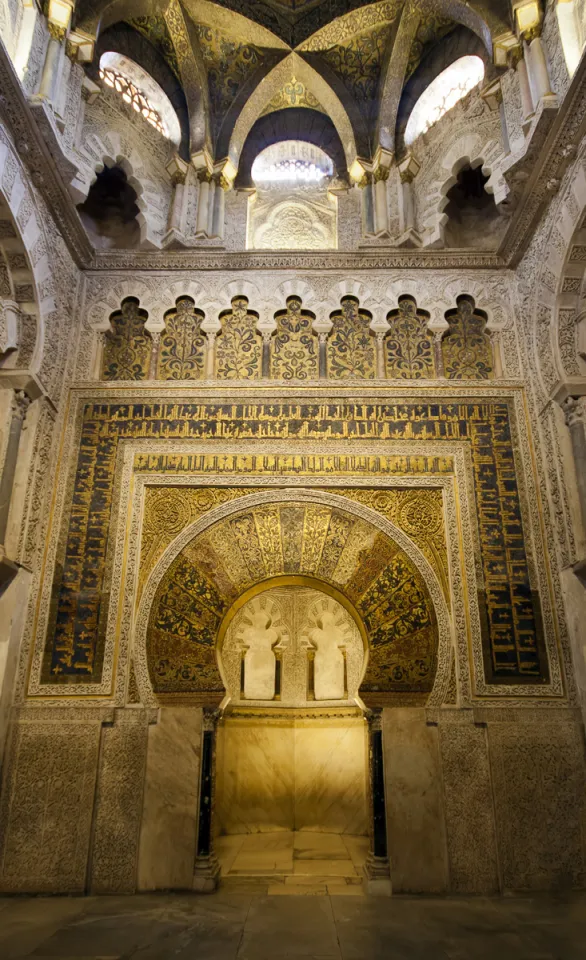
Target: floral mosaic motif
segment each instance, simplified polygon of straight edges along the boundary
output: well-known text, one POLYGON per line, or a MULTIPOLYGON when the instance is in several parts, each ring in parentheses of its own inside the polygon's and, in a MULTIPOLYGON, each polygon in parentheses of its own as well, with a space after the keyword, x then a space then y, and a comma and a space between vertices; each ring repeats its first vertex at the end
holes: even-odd
POLYGON ((312 329, 314 314, 302 309, 302 300, 297 297, 290 297, 287 301, 287 309, 276 314, 277 330, 272 342, 271 365, 271 376, 276 379, 297 379, 306 380, 318 378, 318 360, 317 339, 312 329))
POLYGON ((176 307, 165 315, 165 330, 161 336, 157 367, 157 379, 166 380, 177 379, 181 380, 200 379, 204 374, 206 339, 201 330, 201 324, 205 318, 203 312, 195 308, 193 300, 187 296, 177 299, 176 307))
POLYGON ((376 366, 374 339, 370 331, 371 313, 360 309, 358 300, 353 297, 345 297, 341 303, 341 309, 330 315, 333 325, 327 343, 327 371, 329 377, 341 379, 348 377, 374 378, 376 366))
POLYGON ((252 75, 265 61, 265 55, 262 49, 251 44, 236 41, 219 30, 202 24, 196 26, 208 78, 210 101, 212 109, 216 134, 220 128, 224 117, 242 87, 252 75))
MULTIPOLYGON (((369 665, 360 691, 370 694, 399 692, 426 693, 431 690, 436 669, 438 636, 433 605, 421 576, 409 558, 390 539, 368 524, 370 549, 356 550, 353 541, 356 529, 364 527, 364 522, 338 508, 300 503, 287 505, 267 504, 220 521, 189 544, 172 563, 157 590, 150 616, 148 646, 149 667, 154 690, 166 693, 213 693, 223 688, 212 655, 222 617, 241 591, 268 577, 290 573, 310 575, 344 590, 363 618, 370 645, 369 665), (236 582, 233 571, 244 568, 249 571, 245 582, 236 582), (299 542, 293 556, 290 546, 292 538, 299 542)), ((417 492, 423 499, 427 491, 417 492)))
POLYGON ((337 44, 324 51, 322 55, 327 64, 340 78, 354 99, 367 121, 371 123, 375 121, 379 103, 378 92, 382 65, 387 45, 392 29, 392 24, 385 24, 355 36, 343 44, 337 44))
POLYGON ((436 374, 432 341, 427 329, 429 314, 417 309, 416 303, 411 297, 404 297, 399 302, 398 309, 389 313, 387 318, 390 325, 390 331, 385 340, 385 367, 387 377, 412 379, 433 378, 436 374))
POLYGON ((158 15, 131 18, 127 22, 151 43, 167 63, 177 79, 181 79, 180 71, 176 53, 167 25, 163 16, 158 15))
POLYGON ((112 330, 106 333, 102 361, 102 380, 142 380, 148 378, 152 345, 151 337, 144 329, 148 314, 139 307, 139 301, 135 298, 129 297, 122 302, 120 310, 113 313, 110 318, 112 330))
POLYGON ((458 308, 445 314, 450 327, 442 341, 442 352, 445 376, 450 379, 489 379, 494 377, 493 352, 489 335, 485 331, 486 315, 475 309, 475 302, 471 297, 463 296, 457 299, 458 308))
POLYGON ((218 378, 227 379, 257 378, 261 375, 262 353, 262 344, 261 337, 256 328, 258 314, 248 309, 248 301, 246 297, 235 297, 232 301, 232 309, 221 314, 222 332, 216 341, 217 371, 218 378))
POLYGON ((282 87, 269 102, 261 114, 263 116, 278 110, 296 107, 302 107, 315 110, 323 113, 327 112, 312 92, 300 81, 294 77, 286 83, 282 87))

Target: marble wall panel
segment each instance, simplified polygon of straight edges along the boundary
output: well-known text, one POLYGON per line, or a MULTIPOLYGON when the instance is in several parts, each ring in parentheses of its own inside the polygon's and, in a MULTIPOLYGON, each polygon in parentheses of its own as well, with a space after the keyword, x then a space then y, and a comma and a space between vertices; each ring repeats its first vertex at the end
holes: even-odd
POLYGON ((290 720, 255 720, 231 718, 220 724, 218 732, 217 765, 217 827, 219 833, 238 834, 293 829, 294 817, 294 729, 290 720))
POLYGON ((295 829, 347 834, 360 836, 368 833, 368 814, 366 789, 367 763, 367 747, 365 722, 361 717, 354 720, 333 718, 321 720, 297 720, 295 726, 295 829))
POLYGON ((584 752, 584 732, 581 724, 562 717, 554 723, 554 714, 563 712, 551 710, 548 718, 543 711, 531 711, 532 721, 488 722, 488 734, 495 803, 497 833, 503 890, 549 890, 558 888, 583 887, 586 882, 584 836, 586 792, 584 752))
POLYGON ((67 721, 55 711, 35 712, 36 718, 17 722, 11 736, 0 823, 0 891, 24 893, 57 893, 82 894, 85 890, 101 726, 101 717, 91 717, 91 711, 69 710, 67 721), (54 713, 54 719, 46 719, 49 712, 54 713))
POLYGON ((138 869, 138 890, 191 889, 195 861, 201 744, 202 710, 194 707, 161 707, 158 723, 149 727, 143 814, 140 838, 138 869))
POLYGON ((366 735, 362 718, 291 719, 251 719, 227 718, 220 727, 217 775, 218 832, 232 834, 281 830, 306 830, 363 835, 367 834, 366 765, 366 735))
POLYGON ((438 728, 426 723, 425 709, 416 708, 386 708, 383 712, 383 741, 388 837, 388 852, 390 860, 392 885, 394 893, 442 893, 448 889, 448 867, 441 779, 441 765, 438 728))
POLYGON ((115 725, 103 728, 95 814, 90 889, 93 894, 133 893, 136 889, 136 880, 139 832, 141 819, 145 773, 148 721, 146 711, 140 708, 116 711, 115 725))
POLYGON ((486 726, 473 725, 471 719, 467 722, 441 722, 439 726, 450 880, 450 891, 460 893, 487 894, 497 892, 499 887, 496 842, 486 726))

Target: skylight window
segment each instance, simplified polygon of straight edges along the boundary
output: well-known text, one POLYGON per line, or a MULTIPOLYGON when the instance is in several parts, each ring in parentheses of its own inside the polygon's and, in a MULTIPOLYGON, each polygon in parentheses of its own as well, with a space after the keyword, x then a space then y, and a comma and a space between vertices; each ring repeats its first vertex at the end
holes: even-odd
POLYGON ((484 79, 484 64, 480 56, 466 55, 455 61, 437 76, 425 90, 414 106, 406 126, 405 135, 405 145, 410 145, 433 125, 459 101, 484 79))
POLYGON ((259 186, 267 187, 276 186, 314 186, 325 185, 325 181, 333 176, 333 164, 330 157, 318 147, 303 141, 282 141, 268 147, 257 156, 252 166, 252 180, 259 186))

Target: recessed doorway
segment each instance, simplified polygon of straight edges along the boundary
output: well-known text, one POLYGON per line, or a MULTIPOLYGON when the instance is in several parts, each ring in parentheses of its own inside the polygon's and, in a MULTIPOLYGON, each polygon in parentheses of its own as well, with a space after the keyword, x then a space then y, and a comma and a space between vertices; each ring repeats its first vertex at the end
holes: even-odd
POLYGON ((366 650, 363 634, 352 612, 336 597, 317 588, 293 583, 277 585, 253 594, 233 613, 219 645, 219 661, 227 692, 217 743, 215 816, 216 846, 224 880, 266 882, 270 887, 312 885, 325 889, 361 885, 362 869, 368 850, 367 727, 357 690, 365 670, 366 650))

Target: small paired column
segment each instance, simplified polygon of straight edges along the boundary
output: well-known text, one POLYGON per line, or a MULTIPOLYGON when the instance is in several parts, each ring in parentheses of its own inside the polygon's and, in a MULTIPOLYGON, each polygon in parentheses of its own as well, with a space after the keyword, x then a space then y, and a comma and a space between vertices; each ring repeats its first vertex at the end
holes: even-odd
POLYGON ((370 847, 364 867, 367 890, 370 895, 390 896, 392 891, 387 842, 387 829, 382 731, 382 708, 375 708, 367 711, 366 718, 368 726, 369 798, 370 817, 369 832, 370 847))
POLYGON ((523 45, 521 44, 515 48, 511 54, 511 64, 514 68, 518 79, 520 93, 523 123, 523 127, 528 126, 534 114, 534 106, 530 88, 526 61, 525 61, 523 45))
POLYGON ((277 328, 276 321, 272 318, 267 318, 261 320, 257 325, 257 329, 262 337, 262 363, 261 374, 263 379, 270 379, 271 371, 271 339, 277 328))
POLYGON ((323 379, 327 378, 327 340, 333 326, 332 321, 328 318, 314 320, 312 327, 318 336, 318 360, 319 378, 323 379))
POLYGON ((203 893, 211 893, 218 887, 220 874, 220 868, 214 849, 213 822, 215 791, 215 770, 217 726, 222 713, 218 708, 203 707, 202 746, 200 776, 199 809, 195 866, 193 884, 193 890, 203 893))
POLYGON ((389 238, 389 224, 387 190, 387 182, 389 175, 389 168, 379 165, 374 174, 372 187, 374 203, 374 232, 377 237, 384 238, 389 238))
POLYGON ((169 214, 167 235, 170 239, 183 236, 185 228, 186 188, 185 184, 189 165, 176 154, 166 166, 173 185, 173 192, 169 214))
POLYGON ((54 99, 56 84, 63 52, 63 44, 66 34, 66 28, 57 25, 48 20, 49 37, 38 95, 42 98, 52 103, 54 99))
POLYGON ((414 155, 410 153, 398 165, 400 180, 398 201, 400 234, 398 242, 398 246, 415 246, 420 245, 421 239, 415 227, 415 210, 412 183, 420 169, 420 165, 414 155))
POLYGON ((586 396, 569 397, 563 402, 562 407, 570 433, 581 513, 584 531, 586 534, 586 396))
POLYGON ((222 330, 222 325, 220 319, 214 319, 210 317, 205 319, 201 325, 201 329, 206 335, 205 375, 206 379, 212 379, 215 377, 216 365, 216 339, 222 330))
POLYGON ((442 349, 442 339, 449 329, 449 325, 443 316, 435 319, 431 319, 427 326, 427 331, 432 339, 435 368, 437 378, 445 378, 445 373, 442 349))
POLYGON ((542 98, 553 97, 543 43, 541 36, 541 23, 525 35, 525 58, 527 63, 528 81, 535 110, 542 98))
POLYGON ((200 171, 198 174, 199 186, 197 206, 196 225, 196 237, 208 237, 208 231, 210 212, 210 207, 209 203, 211 176, 208 171, 200 171))
POLYGON ((377 318, 372 321, 369 328, 374 332, 375 336, 376 375, 377 379, 386 379, 385 346, 384 342, 389 330, 389 324, 385 318, 377 318))

